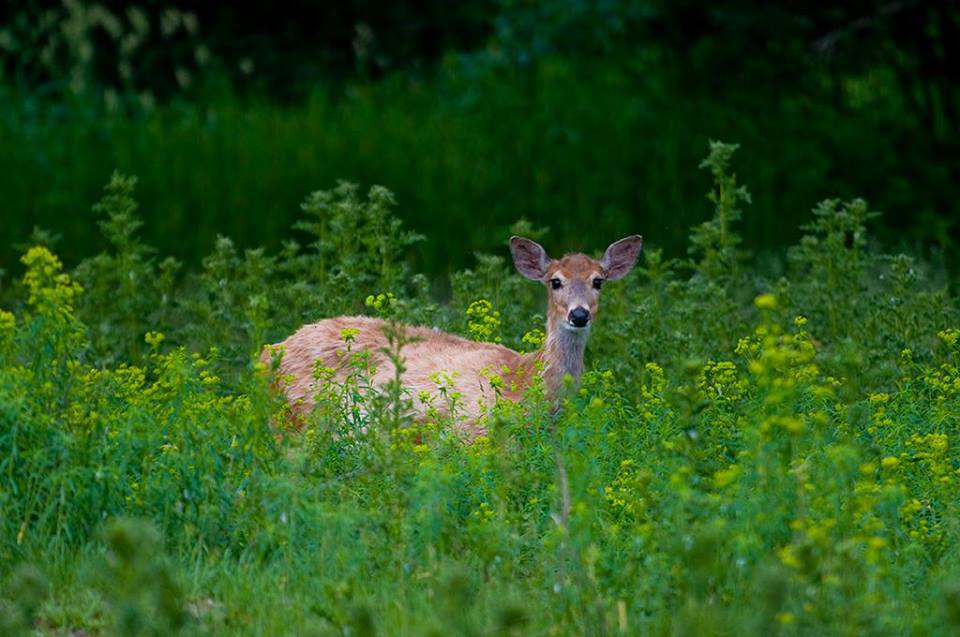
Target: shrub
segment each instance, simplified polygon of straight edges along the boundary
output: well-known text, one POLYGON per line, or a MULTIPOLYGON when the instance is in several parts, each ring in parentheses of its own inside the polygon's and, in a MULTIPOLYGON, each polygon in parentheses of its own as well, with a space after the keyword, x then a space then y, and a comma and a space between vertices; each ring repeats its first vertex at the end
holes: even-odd
MULTIPOLYGON (((453 275, 451 304, 436 305, 399 257, 417 237, 399 228, 388 192, 375 187, 365 199, 349 184, 309 196, 302 228, 316 238, 310 246, 240 252, 222 238, 200 272, 170 279, 169 304, 155 313, 140 305, 159 297, 155 279, 162 269, 136 240, 130 179, 115 177, 103 205, 113 250, 77 267, 85 291, 45 246, 27 250, 17 309, 0 315, 0 573, 12 583, 11 563, 37 564, 29 594, 6 585, 0 598, 12 631, 28 627, 101 628, 120 634, 275 632, 443 634, 759 633, 764 634, 950 634, 956 623, 958 450, 954 436, 960 411, 960 319, 949 293, 925 278, 924 265, 904 255, 883 255, 868 238, 869 207, 863 201, 821 203, 782 275, 770 275, 738 252, 735 221, 746 192, 732 178, 733 146, 714 144, 707 164, 713 169, 715 218, 692 232, 693 260, 683 262, 650 250, 638 275, 606 290, 583 382, 554 413, 537 385, 518 403, 502 401, 483 416, 487 434, 465 446, 444 406, 458 400, 441 369, 425 399, 439 407, 420 423, 406 416, 411 397, 398 381, 374 388, 369 357, 343 333, 349 375, 318 369, 317 408, 300 432, 287 431, 254 361, 263 341, 324 314, 367 310, 392 321, 431 322, 474 338, 524 346, 536 342, 538 291, 511 274, 502 256, 481 256, 475 269, 453 275), (146 283, 124 289, 125 276, 146 283)), ((389 355, 402 368, 405 336, 394 327, 389 355)))

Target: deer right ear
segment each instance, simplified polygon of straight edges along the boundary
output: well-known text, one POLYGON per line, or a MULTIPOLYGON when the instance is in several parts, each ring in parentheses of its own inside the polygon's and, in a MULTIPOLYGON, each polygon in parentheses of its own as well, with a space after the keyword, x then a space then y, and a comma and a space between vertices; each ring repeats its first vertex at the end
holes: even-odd
POLYGON ((517 236, 513 236, 510 240, 510 248, 515 267, 520 274, 531 280, 542 280, 546 273, 550 260, 542 246, 532 240, 517 236))

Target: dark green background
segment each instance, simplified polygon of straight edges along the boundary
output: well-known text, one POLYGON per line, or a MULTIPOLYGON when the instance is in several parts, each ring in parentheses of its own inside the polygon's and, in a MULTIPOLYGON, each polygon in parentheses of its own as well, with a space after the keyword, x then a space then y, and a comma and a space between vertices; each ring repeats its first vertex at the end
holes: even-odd
MULTIPOLYGON (((90 29, 94 60, 83 68, 88 85, 80 92, 70 90, 71 58, 63 53, 62 66, 45 67, 36 60, 42 38, 33 18, 60 3, 30 2, 6 9, 6 31, 17 37, 4 54, 0 90, 0 268, 16 268, 17 251, 36 225, 63 236, 55 247, 70 264, 103 248, 92 206, 113 169, 138 175, 144 238, 164 253, 195 263, 210 250, 217 234, 232 236, 240 245, 280 247, 308 191, 331 187, 338 178, 395 190, 407 225, 429 237, 412 254, 418 269, 438 274, 472 263, 471 252, 501 250, 511 223, 521 217, 551 228, 547 248, 597 250, 621 235, 637 231, 672 256, 684 254, 689 227, 709 217, 708 174, 696 168, 711 138, 741 143, 735 169, 754 195, 742 228, 748 250, 773 251, 795 239, 816 200, 861 195, 884 214, 877 234, 893 246, 952 253, 960 210, 957 57, 959 14, 956 2, 810 4, 726 2, 502 2, 459 3, 366 1, 330 8, 324 3, 290 2, 244 10, 195 2, 196 33, 164 41, 155 25, 133 59, 134 79, 118 80, 116 46, 99 29, 90 29), (191 69, 188 87, 174 81, 177 68, 191 69), (211 54, 203 67, 194 63, 198 45, 211 54)), ((145 1, 144 14, 157 25, 166 5, 145 1)), ((123 4, 105 3, 127 25, 123 4)))

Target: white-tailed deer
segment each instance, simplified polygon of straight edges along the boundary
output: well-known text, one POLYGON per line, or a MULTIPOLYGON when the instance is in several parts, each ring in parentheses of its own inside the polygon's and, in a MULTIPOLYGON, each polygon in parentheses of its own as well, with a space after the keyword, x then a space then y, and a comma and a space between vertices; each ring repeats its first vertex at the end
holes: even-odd
MULTIPOLYGON (((405 327, 405 334, 414 340, 401 349, 405 368, 401 378, 401 384, 411 392, 417 417, 425 417, 428 406, 417 397, 421 391, 437 394, 436 373, 445 372, 461 397, 459 415, 463 415, 463 428, 473 435, 483 431, 476 423, 484 408, 496 402, 497 392, 491 384, 490 372, 502 377, 500 396, 518 400, 537 373, 542 374, 546 395, 552 400, 558 397, 568 373, 577 384, 583 371, 584 350, 592 322, 597 313, 600 291, 604 282, 621 279, 633 268, 642 247, 642 237, 633 235, 611 244, 599 261, 579 253, 552 260, 539 244, 529 239, 513 236, 509 242, 515 268, 526 278, 542 282, 547 289, 548 301, 545 344, 542 349, 532 353, 522 354, 497 344, 473 341, 425 327, 405 327)), ((344 330, 355 330, 351 350, 368 350, 376 369, 372 379, 373 385, 383 385, 395 377, 395 367, 385 352, 388 346, 385 321, 368 317, 352 316, 326 319, 303 327, 281 343, 266 348, 261 360, 269 364, 273 352, 280 352, 279 386, 285 394, 297 425, 311 411, 317 389, 313 370, 318 365, 343 371, 345 343, 344 330)))

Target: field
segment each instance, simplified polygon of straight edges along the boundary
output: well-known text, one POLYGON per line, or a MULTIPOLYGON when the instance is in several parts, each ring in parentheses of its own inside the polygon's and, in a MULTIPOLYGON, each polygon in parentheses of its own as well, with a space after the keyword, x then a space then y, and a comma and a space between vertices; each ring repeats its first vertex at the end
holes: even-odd
MULTIPOLYGON (((750 214, 750 191, 734 177, 735 146, 713 142, 701 167, 710 181, 711 219, 690 229, 687 258, 647 249, 633 275, 605 288, 582 383, 553 415, 536 385, 520 403, 503 402, 487 417, 488 435, 467 446, 446 415, 415 424, 402 416, 409 397, 397 385, 372 393, 363 356, 353 353, 350 379, 324 385, 317 410, 302 432, 285 429, 285 406, 268 390, 267 371, 256 360, 262 346, 319 317, 361 312, 530 350, 542 339, 543 290, 512 272, 503 247, 450 276, 448 300, 434 299, 430 279, 408 265, 425 241, 400 223, 391 191, 343 184, 307 195, 297 227, 310 242, 243 251, 223 237, 198 268, 187 270, 142 242, 135 178, 115 173, 95 208, 106 250, 67 268, 40 234, 21 254, 22 277, 10 283, 0 325, 0 635, 618 635, 812 635, 955 634, 960 627, 960 453, 956 434, 960 409, 960 317, 940 271, 909 255, 887 254, 870 233, 875 214, 864 200, 824 200, 806 215, 795 246, 758 262, 740 250, 740 213, 750 214)), ((522 219, 511 230, 563 250, 551 234, 522 219)), ((439 375, 433 401, 457 403, 439 375)))

